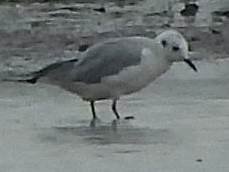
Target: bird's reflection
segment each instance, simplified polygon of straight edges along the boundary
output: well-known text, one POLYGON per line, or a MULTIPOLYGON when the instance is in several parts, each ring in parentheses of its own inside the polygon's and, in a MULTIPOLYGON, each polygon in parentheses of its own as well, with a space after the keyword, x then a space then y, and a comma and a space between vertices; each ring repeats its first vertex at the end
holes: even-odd
POLYGON ((90 127, 93 129, 94 128, 101 123, 101 120, 97 118, 94 119, 94 117, 90 122, 90 127))
POLYGON ((43 134, 43 138, 55 137, 55 139, 49 139, 50 141, 55 140, 55 142, 60 143, 71 142, 75 141, 80 142, 85 142, 91 144, 100 144, 98 145, 115 144, 156 144, 162 143, 164 144, 168 142, 175 141, 175 137, 171 131, 167 129, 158 129, 142 126, 136 125, 135 120, 128 120, 123 119, 119 120, 114 120, 110 122, 104 122, 99 120, 95 120, 86 122, 81 120, 76 126, 57 126, 53 127, 51 133, 46 132, 43 134), (87 125, 90 124, 90 126, 87 125))
MULTIPOLYGON (((120 119, 116 119, 111 122, 111 127, 112 131, 117 132, 117 130, 119 126, 119 124, 120 126, 123 121, 119 120, 120 119)), ((130 120, 134 119, 134 117, 133 116, 129 116, 124 118, 124 122, 128 122, 130 120)), ((128 124, 126 123, 123 125, 128 124)))
MULTIPOLYGON (((130 121, 128 120, 133 120, 134 118, 134 116, 128 116, 123 119, 125 120, 115 119, 111 122, 111 126, 110 126, 112 130, 112 131, 116 132, 118 128, 118 125, 120 125, 120 123, 126 122, 130 121)), ((100 119, 96 118, 95 119, 93 118, 90 122, 90 127, 93 129, 97 128, 96 127, 101 125, 102 121, 100 119)), ((124 123, 126 124, 128 123, 124 123)))

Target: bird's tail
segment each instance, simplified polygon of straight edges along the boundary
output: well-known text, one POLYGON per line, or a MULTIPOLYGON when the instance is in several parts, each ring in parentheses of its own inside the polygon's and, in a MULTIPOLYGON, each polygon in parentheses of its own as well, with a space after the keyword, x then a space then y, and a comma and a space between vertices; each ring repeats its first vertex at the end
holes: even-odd
POLYGON ((79 60, 75 58, 73 59, 67 60, 53 63, 39 70, 28 74, 22 75, 21 75, 18 77, 3 79, 5 81, 17 82, 21 82, 33 84, 37 83, 38 80, 42 77, 46 75, 51 71, 56 69, 67 63, 73 63, 78 61, 79 60))
POLYGON ((40 77, 31 77, 33 78, 22 80, 24 79, 16 80, 20 82, 24 82, 32 84, 38 83, 37 82, 39 78, 40 77))
POLYGON ((39 78, 40 77, 35 75, 36 72, 31 72, 33 73, 25 74, 14 75, 12 76, 13 75, 10 76, 1 78, 0 80, 6 82, 20 82, 34 84, 38 81, 39 78))

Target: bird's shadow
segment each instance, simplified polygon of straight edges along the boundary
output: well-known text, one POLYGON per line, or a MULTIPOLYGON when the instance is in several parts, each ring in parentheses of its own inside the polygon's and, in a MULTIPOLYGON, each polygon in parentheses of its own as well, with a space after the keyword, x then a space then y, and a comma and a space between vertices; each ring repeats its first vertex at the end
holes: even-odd
POLYGON ((79 121, 77 126, 56 126, 52 127, 49 132, 43 132, 40 136, 41 141, 57 143, 59 144, 69 142, 81 143, 96 144, 100 145, 115 144, 135 144, 139 145, 152 144, 167 144, 174 143, 177 141, 174 136, 174 133, 168 129, 160 129, 156 128, 144 127, 134 125, 131 121, 123 120, 113 120, 111 123, 99 121, 95 126, 90 126, 91 121, 79 121))

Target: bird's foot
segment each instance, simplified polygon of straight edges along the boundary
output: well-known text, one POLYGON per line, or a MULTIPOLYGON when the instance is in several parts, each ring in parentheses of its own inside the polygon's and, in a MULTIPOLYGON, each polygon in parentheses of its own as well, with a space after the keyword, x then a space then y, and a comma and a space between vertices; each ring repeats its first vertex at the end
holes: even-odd
POLYGON ((101 122, 102 121, 98 118, 93 118, 90 122, 90 126, 91 128, 95 128, 97 124, 101 122))
POLYGON ((117 131, 118 127, 121 123, 123 124, 127 123, 125 121, 129 120, 133 120, 136 118, 133 116, 127 116, 123 118, 125 119, 124 120, 120 119, 116 119, 112 121, 111 126, 111 127, 113 131, 117 131))
POLYGON ((116 119, 114 120, 113 120, 111 124, 111 128, 113 131, 117 131, 117 127, 120 123, 120 119, 116 119))
POLYGON ((127 116, 123 118, 126 120, 134 120, 136 118, 133 116, 127 116))

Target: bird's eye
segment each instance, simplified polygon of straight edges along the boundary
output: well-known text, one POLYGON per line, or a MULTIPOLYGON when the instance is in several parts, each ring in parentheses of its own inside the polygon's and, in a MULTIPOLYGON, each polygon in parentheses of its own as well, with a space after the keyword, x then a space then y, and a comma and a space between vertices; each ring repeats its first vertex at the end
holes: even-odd
POLYGON ((167 41, 166 40, 162 40, 161 43, 163 46, 164 47, 168 46, 167 45, 167 41))
POLYGON ((173 45, 172 50, 175 52, 179 51, 180 48, 178 46, 174 46, 173 45))

